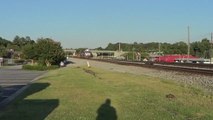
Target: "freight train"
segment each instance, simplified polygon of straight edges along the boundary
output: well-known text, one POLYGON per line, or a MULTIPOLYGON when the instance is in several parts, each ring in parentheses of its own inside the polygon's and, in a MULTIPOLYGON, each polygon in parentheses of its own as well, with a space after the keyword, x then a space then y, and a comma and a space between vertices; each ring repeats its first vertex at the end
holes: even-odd
POLYGON ((203 63, 204 61, 204 59, 195 57, 196 56, 188 55, 181 55, 171 54, 173 55, 169 55, 159 56, 155 57, 154 61, 157 62, 173 63, 175 62, 184 63, 203 63))

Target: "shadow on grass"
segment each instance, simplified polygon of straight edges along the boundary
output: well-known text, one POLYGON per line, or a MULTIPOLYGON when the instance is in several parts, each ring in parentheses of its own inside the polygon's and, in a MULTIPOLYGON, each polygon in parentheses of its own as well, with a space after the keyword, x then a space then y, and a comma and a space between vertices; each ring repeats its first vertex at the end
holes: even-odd
POLYGON ((104 103, 98 108, 97 113, 98 114, 96 118, 96 120, 117 120, 117 118, 116 109, 112 106, 111 105, 111 100, 110 99, 106 99, 105 103, 104 103))
POLYGON ((29 88, 25 90, 25 92, 17 99, 23 99, 28 96, 41 91, 45 89, 50 86, 50 83, 35 83, 31 84, 29 88))
POLYGON ((0 119, 3 120, 44 120, 54 109, 58 107, 59 103, 59 100, 57 99, 23 99, 26 98, 28 96, 45 89, 46 88, 51 84, 47 83, 33 83, 29 88, 25 90, 25 92, 21 95, 10 105, 0 113, 0 119))

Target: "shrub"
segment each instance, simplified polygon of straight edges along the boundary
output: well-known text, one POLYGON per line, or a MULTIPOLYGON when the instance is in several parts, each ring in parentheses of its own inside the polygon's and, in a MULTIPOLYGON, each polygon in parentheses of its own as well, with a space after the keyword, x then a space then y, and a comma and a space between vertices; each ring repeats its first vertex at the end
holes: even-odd
POLYGON ((59 66, 57 65, 48 66, 47 68, 47 66, 37 65, 23 65, 22 69, 27 70, 36 70, 40 71, 51 70, 59 68, 59 66))
POLYGON ((25 60, 21 59, 15 59, 14 62, 16 64, 24 64, 25 60))

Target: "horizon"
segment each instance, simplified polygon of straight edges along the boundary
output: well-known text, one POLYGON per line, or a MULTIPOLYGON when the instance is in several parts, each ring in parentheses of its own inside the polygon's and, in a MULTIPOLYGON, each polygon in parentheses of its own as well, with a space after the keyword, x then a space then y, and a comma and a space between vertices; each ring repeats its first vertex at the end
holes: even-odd
MULTIPOLYGON (((135 43, 139 44, 143 43, 141 44, 157 43, 164 44, 164 43, 173 44, 180 42, 183 42, 187 44, 187 42, 182 40, 183 41, 169 42, 155 42, 151 41, 147 42, 120 42, 108 43, 104 46, 106 47, 98 46, 94 48, 82 47, 75 48, 73 47, 74 48, 69 48, 63 47, 61 42, 53 39, 51 38, 49 38, 57 42, 60 42, 63 49, 79 49, 83 48, 88 49, 95 49, 100 47, 104 49, 110 44, 120 44, 118 43, 123 44, 135 44, 135 43)), ((200 40, 200 42, 204 39, 206 39, 210 41, 212 41, 210 39, 206 38, 202 38, 202 39, 195 41, 191 42, 191 43, 195 42, 199 42, 200 40)), ((29 36, 22 36, 16 35, 20 37, 20 38, 25 37, 31 37, 29 36)), ((36 42, 38 39, 41 39, 39 38, 35 39, 36 40, 32 39, 30 39, 36 42)), ((9 39, 3 38, 1 35, 0 37, 3 39, 7 40, 9 39)), ((9 40, 11 42, 14 40, 9 40)))
POLYGON ((209 0, 190 0, 186 1, 182 0, 177 1, 163 0, 157 1, 153 0, 149 1, 143 0, 128 0, 124 1, 120 0, 114 1, 83 0, 79 1, 67 0, 55 1, 49 0, 41 1, 43 0, 31 1, 26 0, 18 1, 7 0, 9 1, 3 1, 0 6, 0 12, 2 19, 0 23, 1 28, 0 31, 0 36, 8 40, 12 40, 17 35, 21 37, 30 36, 34 41, 38 38, 49 38, 61 42, 62 48, 95 48, 100 47, 105 48, 110 43, 116 43, 120 42, 125 43, 132 43, 136 42, 138 43, 161 42, 173 43, 181 41, 187 42, 187 27, 190 26, 190 42, 199 41, 205 38, 209 39, 213 28, 211 12, 213 10, 212 5, 213 1, 209 0))

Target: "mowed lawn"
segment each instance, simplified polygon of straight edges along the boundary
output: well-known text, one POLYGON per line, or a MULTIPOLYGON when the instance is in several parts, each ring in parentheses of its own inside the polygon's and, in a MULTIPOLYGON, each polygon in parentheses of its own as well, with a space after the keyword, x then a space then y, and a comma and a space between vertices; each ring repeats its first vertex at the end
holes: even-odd
POLYGON ((169 120, 173 119, 182 120, 200 120, 198 119, 207 120, 213 120, 213 97, 209 94, 205 93, 200 90, 175 83, 171 81, 147 76, 142 76, 125 73, 112 72, 96 68, 95 67, 89 68, 83 66, 81 67, 69 67, 48 72, 48 75, 37 82, 32 84, 28 89, 4 110, 0 112, 0 119, 3 120, 64 120, 103 120, 107 119, 114 120, 116 119, 121 120, 169 120))

